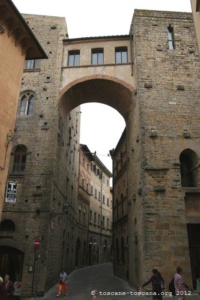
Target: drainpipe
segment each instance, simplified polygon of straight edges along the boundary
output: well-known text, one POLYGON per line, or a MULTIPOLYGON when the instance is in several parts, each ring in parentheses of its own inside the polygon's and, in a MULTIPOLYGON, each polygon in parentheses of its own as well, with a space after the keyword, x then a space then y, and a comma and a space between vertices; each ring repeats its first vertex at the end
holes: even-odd
POLYGON ((133 76, 133 63, 134 65, 133 58, 133 28, 132 30, 133 24, 131 24, 130 31, 130 51, 131 65, 131 76, 133 76))

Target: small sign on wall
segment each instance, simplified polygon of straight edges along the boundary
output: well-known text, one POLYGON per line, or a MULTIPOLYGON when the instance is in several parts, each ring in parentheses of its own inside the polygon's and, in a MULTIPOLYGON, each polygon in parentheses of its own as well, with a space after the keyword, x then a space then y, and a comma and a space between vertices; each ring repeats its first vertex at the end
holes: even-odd
POLYGON ((7 182, 7 183, 6 193, 5 202, 12 203, 16 203, 16 199, 17 183, 15 182, 7 182))

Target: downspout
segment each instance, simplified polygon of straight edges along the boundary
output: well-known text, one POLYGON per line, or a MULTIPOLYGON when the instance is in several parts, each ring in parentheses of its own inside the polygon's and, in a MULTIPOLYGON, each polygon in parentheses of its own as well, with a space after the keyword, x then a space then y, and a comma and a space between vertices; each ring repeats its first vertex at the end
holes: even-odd
POLYGON ((130 31, 130 52, 131 66, 131 76, 133 76, 133 63, 134 65, 133 58, 133 28, 132 30, 133 24, 131 24, 130 31))
POLYGON ((10 129, 8 134, 7 132, 7 134, 6 141, 7 139, 5 153, 4 158, 4 162, 2 166, 0 166, 0 170, 4 170, 6 165, 6 161, 7 157, 8 147, 13 138, 13 135, 10 129))

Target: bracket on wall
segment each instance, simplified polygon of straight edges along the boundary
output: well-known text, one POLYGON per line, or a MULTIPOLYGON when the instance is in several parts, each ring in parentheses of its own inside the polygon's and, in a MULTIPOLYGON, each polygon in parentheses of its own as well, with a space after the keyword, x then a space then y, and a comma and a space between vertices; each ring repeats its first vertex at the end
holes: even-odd
POLYGON ((1 24, 0 25, 0 34, 2 34, 6 31, 5 30, 1 24))

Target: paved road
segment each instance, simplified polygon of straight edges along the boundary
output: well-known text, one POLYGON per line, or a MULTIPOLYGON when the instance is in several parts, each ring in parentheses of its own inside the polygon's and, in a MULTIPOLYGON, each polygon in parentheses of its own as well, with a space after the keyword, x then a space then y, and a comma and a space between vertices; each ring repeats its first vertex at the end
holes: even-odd
MULTIPOLYGON (((134 295, 135 290, 129 286, 127 282, 113 275, 112 264, 110 263, 104 263, 106 264, 97 265, 84 268, 73 271, 68 277, 68 283, 69 291, 67 296, 63 294, 59 297, 56 297, 58 286, 57 284, 47 292, 44 297, 40 298, 35 298, 23 299, 26 300, 33 300, 31 299, 40 300, 53 300, 57 299, 64 300, 91 300, 92 298, 91 292, 95 289, 99 290, 97 298, 99 300, 122 300, 134 298, 134 300, 150 300, 151 297, 138 296, 134 295), (115 295, 110 295, 109 292, 115 292, 115 295)), ((200 296, 194 295, 192 296, 186 296, 186 300, 200 300, 200 296)), ((174 297, 163 297, 163 300, 174 300, 174 297)))

